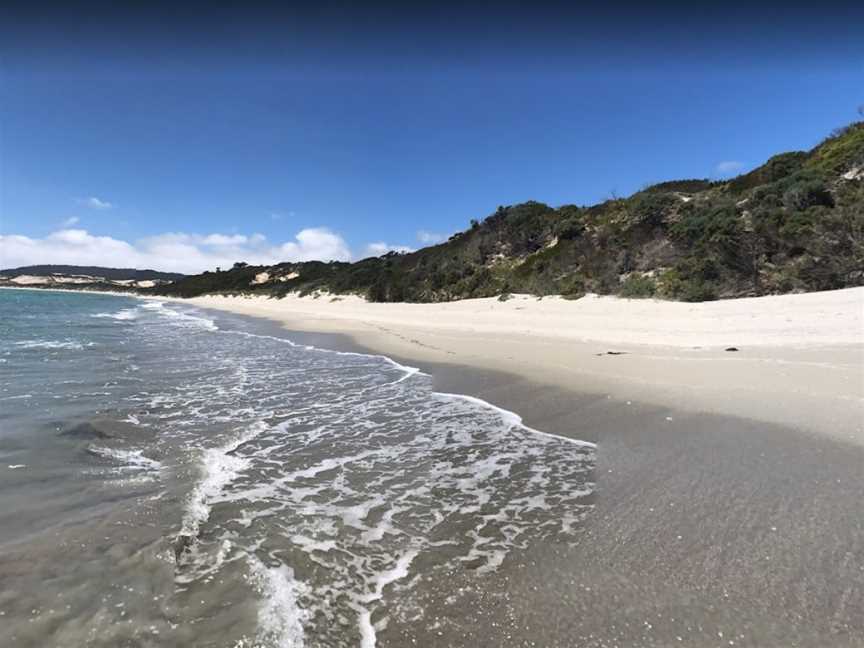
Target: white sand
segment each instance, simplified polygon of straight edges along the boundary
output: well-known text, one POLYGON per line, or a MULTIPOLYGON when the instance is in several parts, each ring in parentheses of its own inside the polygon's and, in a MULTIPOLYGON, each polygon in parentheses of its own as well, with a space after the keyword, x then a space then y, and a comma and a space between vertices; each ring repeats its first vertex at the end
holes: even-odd
POLYGON ((41 276, 19 275, 9 280, 11 283, 23 286, 32 285, 43 285, 52 283, 50 278, 41 276))
POLYGON ((864 287, 836 291, 709 302, 696 304, 590 296, 575 301, 518 295, 505 302, 492 298, 433 304, 373 304, 356 297, 281 298, 207 296, 188 300, 196 305, 277 320, 290 330, 345 333, 367 349, 415 362, 460 364, 516 373, 533 381, 588 393, 603 393, 622 400, 642 401, 693 411, 730 414, 780 423, 864 444, 864 287), (608 355, 609 350, 625 354, 608 355))

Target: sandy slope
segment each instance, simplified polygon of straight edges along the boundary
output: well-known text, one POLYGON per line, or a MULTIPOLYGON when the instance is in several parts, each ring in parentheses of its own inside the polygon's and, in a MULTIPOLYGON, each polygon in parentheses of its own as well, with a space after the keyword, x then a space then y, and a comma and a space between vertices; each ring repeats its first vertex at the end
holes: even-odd
POLYGON ((576 391, 700 412, 736 415, 781 424, 864 443, 864 287, 828 292, 730 300, 695 304, 589 296, 579 300, 517 296, 509 300, 481 299, 438 304, 377 304, 354 297, 280 298, 201 296, 190 301, 196 305, 277 320, 291 330, 346 333, 365 348, 418 363, 446 363, 514 373, 539 383, 576 391))

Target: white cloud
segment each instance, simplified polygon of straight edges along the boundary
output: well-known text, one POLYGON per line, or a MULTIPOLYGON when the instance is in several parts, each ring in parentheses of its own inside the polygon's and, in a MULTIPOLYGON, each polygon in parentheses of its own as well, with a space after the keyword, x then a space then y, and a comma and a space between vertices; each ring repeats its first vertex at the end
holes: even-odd
POLYGON ((423 230, 417 231, 417 240, 426 245, 433 245, 444 241, 447 237, 446 235, 423 230))
POLYGON ((352 255, 346 243, 342 237, 326 228, 308 228, 301 230, 295 237, 297 242, 287 242, 280 246, 279 250, 287 260, 298 261, 321 260, 350 260, 352 255))
POLYGON ((195 273, 220 267, 227 268, 239 261, 260 265, 289 261, 328 260, 351 260, 351 252, 342 237, 325 228, 308 228, 298 232, 294 240, 279 244, 269 241, 262 234, 244 235, 166 233, 130 242, 106 236, 94 235, 83 229, 60 229, 43 238, 34 238, 17 235, 0 235, 0 266, 5 267, 52 263, 59 264, 147 268, 168 271, 195 273))
POLYGON ((76 200, 79 204, 98 210, 108 210, 114 208, 114 204, 96 197, 92 196, 85 198, 80 198, 76 200))
POLYGON ((407 253, 415 251, 414 249, 407 246, 391 245, 383 241, 381 242, 375 242, 367 244, 363 251, 362 258, 365 258, 375 256, 381 256, 389 252, 407 253))
POLYGON ((245 244, 249 239, 244 235, 225 235, 216 233, 206 236, 201 241, 204 245, 217 246, 240 245, 245 244))
POLYGON ((65 219, 62 223, 62 227, 66 228, 70 227, 78 223, 81 220, 77 217, 72 217, 65 219))
POLYGON ((734 160, 729 160, 727 161, 721 161, 716 165, 715 170, 719 175, 729 175, 738 172, 744 168, 744 164, 742 162, 734 160))

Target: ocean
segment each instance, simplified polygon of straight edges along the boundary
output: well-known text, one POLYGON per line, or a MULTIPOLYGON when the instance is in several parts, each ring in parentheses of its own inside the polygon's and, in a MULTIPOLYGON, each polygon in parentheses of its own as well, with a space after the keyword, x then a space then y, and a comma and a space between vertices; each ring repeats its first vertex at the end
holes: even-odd
POLYGON ((331 351, 291 342, 291 334, 254 320, 213 314, 186 305, 119 296, 33 290, 0 290, 0 646, 223 646, 228 648, 326 646, 479 645, 465 637, 483 635, 483 624, 504 623, 507 570, 539 546, 575 543, 592 502, 594 446, 528 429, 517 416, 470 397, 434 392, 432 377, 381 356, 331 351))

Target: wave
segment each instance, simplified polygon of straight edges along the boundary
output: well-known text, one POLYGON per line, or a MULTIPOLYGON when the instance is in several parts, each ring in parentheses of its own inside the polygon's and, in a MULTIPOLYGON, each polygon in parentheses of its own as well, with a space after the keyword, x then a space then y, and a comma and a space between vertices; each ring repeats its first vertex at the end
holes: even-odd
POLYGON ((100 446, 90 445, 85 449, 89 454, 123 464, 126 468, 134 470, 140 470, 157 471, 162 468, 162 464, 158 461, 145 456, 141 450, 127 450, 111 448, 100 446))
POLYGON ((148 302, 155 305, 147 308, 156 312, 160 315, 169 319, 175 325, 187 328, 202 328, 209 331, 214 331, 219 330, 214 321, 208 318, 193 315, 176 309, 166 308, 162 302, 148 302))
POLYGON ((249 460, 235 454, 236 450, 270 428, 262 422, 258 422, 234 439, 221 446, 205 450, 200 461, 201 478, 193 490, 186 505, 180 533, 178 557, 192 544, 199 534, 201 525, 207 522, 211 513, 212 502, 249 464, 249 460))
POLYGON ((211 331, 219 330, 213 320, 205 317, 193 315, 178 309, 166 307, 163 301, 144 300, 137 308, 125 308, 113 313, 96 313, 90 317, 113 319, 119 321, 137 320, 145 312, 152 312, 167 319, 177 326, 188 328, 199 328, 211 331))
MULTIPOLYGON (((558 439, 589 448, 597 448, 595 443, 542 431, 526 426, 521 416, 514 412, 500 407, 479 398, 470 395, 440 392, 433 392, 433 396, 443 399, 460 400, 477 405, 482 408, 489 409, 497 412, 505 423, 521 428, 538 435, 558 439)), ((383 354, 374 354, 326 349, 309 345, 301 345, 306 349, 337 355, 376 358, 382 359, 393 367, 403 372, 403 376, 391 383, 387 383, 381 386, 387 386, 400 383, 415 376, 425 376, 429 375, 418 368, 403 364, 383 354)), ((287 338, 250 333, 243 331, 226 331, 230 333, 250 337, 272 340, 288 344, 294 347, 301 346, 287 338)))
MULTIPOLYGON (((239 460, 245 478, 230 489, 224 488, 210 500, 224 506, 220 530, 243 528, 241 547, 254 552, 263 544, 289 546, 293 561, 309 561, 315 570, 296 592, 302 605, 315 614, 342 598, 353 613, 362 648, 375 646, 377 631, 395 618, 405 623, 400 601, 411 596, 415 559, 422 554, 423 572, 451 570, 456 563, 478 576, 497 571, 512 551, 524 548, 535 538, 572 536, 591 505, 586 499, 594 489, 589 480, 594 444, 537 432, 523 425, 519 416, 470 397, 431 393, 424 384, 409 388, 386 382, 387 393, 372 411, 359 392, 354 392, 344 410, 332 404, 325 411, 319 403, 309 403, 296 422, 272 426, 239 460), (305 420, 316 428, 297 433, 305 420), (405 410, 387 414, 391 407, 405 410)), ((309 620, 308 633, 326 632, 309 620)))
POLYGON ((264 645, 274 648, 302 648, 305 644, 304 622, 309 619, 309 612, 299 607, 298 596, 305 591, 305 586, 294 578, 294 571, 285 564, 274 567, 267 567, 256 557, 251 555, 247 558, 250 569, 250 581, 262 597, 258 612, 258 641, 255 645, 264 645))
POLYGON ((460 400, 474 404, 486 409, 490 409, 497 412, 505 423, 517 427, 521 428, 534 434, 564 441, 577 445, 590 448, 597 448, 595 443, 542 431, 532 428, 523 423, 523 419, 516 413, 499 407, 482 399, 468 395, 439 392, 433 392, 432 396, 447 400, 460 400))
POLYGON ((245 331, 231 331, 224 332, 236 335, 251 338, 255 338, 271 340, 291 346, 333 355, 366 358, 371 358, 384 360, 387 364, 405 373, 402 377, 391 383, 388 383, 381 386, 386 386, 399 383, 414 376, 426 376, 430 375, 422 371, 418 368, 402 364, 383 354, 375 354, 345 351, 340 351, 318 347, 313 345, 299 344, 285 337, 267 335, 250 333, 245 331))
POLYGON ((61 341, 57 340, 25 340, 14 343, 17 347, 28 349, 67 349, 80 350, 84 348, 84 345, 78 342, 70 340, 61 341))
POLYGON ((135 320, 138 316, 137 308, 125 308, 127 309, 122 309, 114 313, 100 313, 92 314, 91 317, 96 318, 106 318, 121 321, 135 320))
MULTIPOLYGON (((410 565, 420 552, 416 550, 410 550, 399 558, 393 568, 381 571, 372 579, 373 591, 361 597, 361 603, 367 604, 379 601, 383 596, 385 587, 407 576, 409 572, 410 565)), ((361 637, 361 648, 375 648, 377 641, 375 626, 371 623, 371 610, 364 605, 358 605, 359 616, 358 621, 361 637)))

